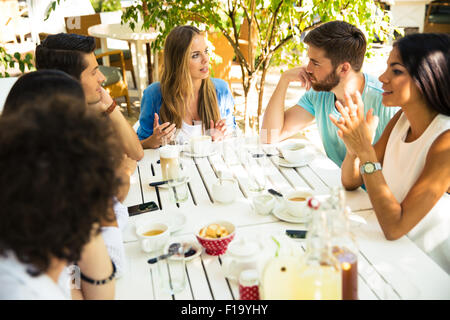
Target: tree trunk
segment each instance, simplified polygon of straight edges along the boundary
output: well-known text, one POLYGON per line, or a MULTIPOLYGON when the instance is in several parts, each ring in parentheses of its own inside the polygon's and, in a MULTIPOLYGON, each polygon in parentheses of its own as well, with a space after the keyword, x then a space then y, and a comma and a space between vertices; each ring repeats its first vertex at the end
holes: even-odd
POLYGON ((262 73, 261 77, 260 84, 258 99, 257 119, 257 129, 259 132, 260 124, 260 120, 262 111, 262 107, 264 91, 265 80, 267 72, 269 68, 269 64, 266 59, 262 65, 262 73))

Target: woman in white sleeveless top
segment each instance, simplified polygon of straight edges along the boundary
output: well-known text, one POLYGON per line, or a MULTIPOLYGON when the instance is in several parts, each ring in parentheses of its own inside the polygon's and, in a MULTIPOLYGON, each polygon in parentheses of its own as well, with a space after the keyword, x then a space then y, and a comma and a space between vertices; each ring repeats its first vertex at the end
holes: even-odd
POLYGON ((376 215, 386 238, 393 241, 407 234, 417 245, 437 262, 446 272, 450 273, 450 72, 450 36, 446 34, 414 34, 398 40, 394 45, 387 62, 387 70, 379 78, 383 85, 383 103, 386 107, 399 106, 403 109, 393 117, 378 142, 372 146, 371 142, 378 120, 370 110, 364 118, 363 104, 359 95, 347 96, 345 108, 337 101, 336 106, 342 115, 340 119, 329 117, 340 130, 338 134, 347 146, 347 154, 342 167, 342 182, 345 188, 351 190, 365 184, 376 215))

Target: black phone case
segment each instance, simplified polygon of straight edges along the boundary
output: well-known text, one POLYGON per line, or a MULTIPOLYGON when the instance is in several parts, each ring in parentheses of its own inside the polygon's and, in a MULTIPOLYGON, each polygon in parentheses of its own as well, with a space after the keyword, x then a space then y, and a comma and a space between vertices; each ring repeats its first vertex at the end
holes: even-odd
POLYGON ((128 212, 130 217, 131 216, 138 215, 144 213, 157 210, 159 209, 158 205, 153 201, 152 201, 150 202, 149 202, 141 204, 128 207, 128 212))

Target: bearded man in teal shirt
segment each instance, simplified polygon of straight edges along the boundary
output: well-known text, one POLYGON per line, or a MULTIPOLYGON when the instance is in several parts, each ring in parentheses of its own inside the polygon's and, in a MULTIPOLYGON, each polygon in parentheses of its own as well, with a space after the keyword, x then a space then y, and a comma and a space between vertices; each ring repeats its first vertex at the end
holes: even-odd
POLYGON ((381 104, 383 91, 380 82, 374 77, 361 71, 366 50, 366 40, 362 31, 352 25, 342 21, 333 21, 324 24, 309 32, 303 41, 308 45, 309 64, 305 67, 299 67, 291 69, 282 74, 275 90, 267 106, 264 116, 261 131, 261 138, 268 143, 275 143, 288 138, 302 129, 316 121, 324 148, 328 157, 340 167, 346 154, 346 149, 344 144, 337 134, 337 129, 329 119, 330 113, 338 119, 340 115, 335 106, 335 102, 339 101, 344 105, 344 93, 352 94, 359 90, 366 109, 365 113, 372 108, 374 114, 378 119, 378 125, 375 132, 373 143, 377 141, 389 121, 399 108, 386 108, 381 104), (296 105, 284 111, 284 103, 288 87, 291 81, 300 81, 307 91, 300 99, 296 105))

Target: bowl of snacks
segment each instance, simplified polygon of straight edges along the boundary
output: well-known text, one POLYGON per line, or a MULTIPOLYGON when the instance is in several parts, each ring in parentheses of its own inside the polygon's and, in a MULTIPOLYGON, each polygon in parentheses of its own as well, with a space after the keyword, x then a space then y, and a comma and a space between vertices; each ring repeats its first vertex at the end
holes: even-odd
POLYGON ((206 250, 207 254, 215 256, 224 254, 226 251, 229 243, 234 239, 235 235, 235 226, 231 223, 227 221, 213 221, 215 222, 209 223, 200 229, 198 233, 196 233, 196 237, 199 242, 206 250))

